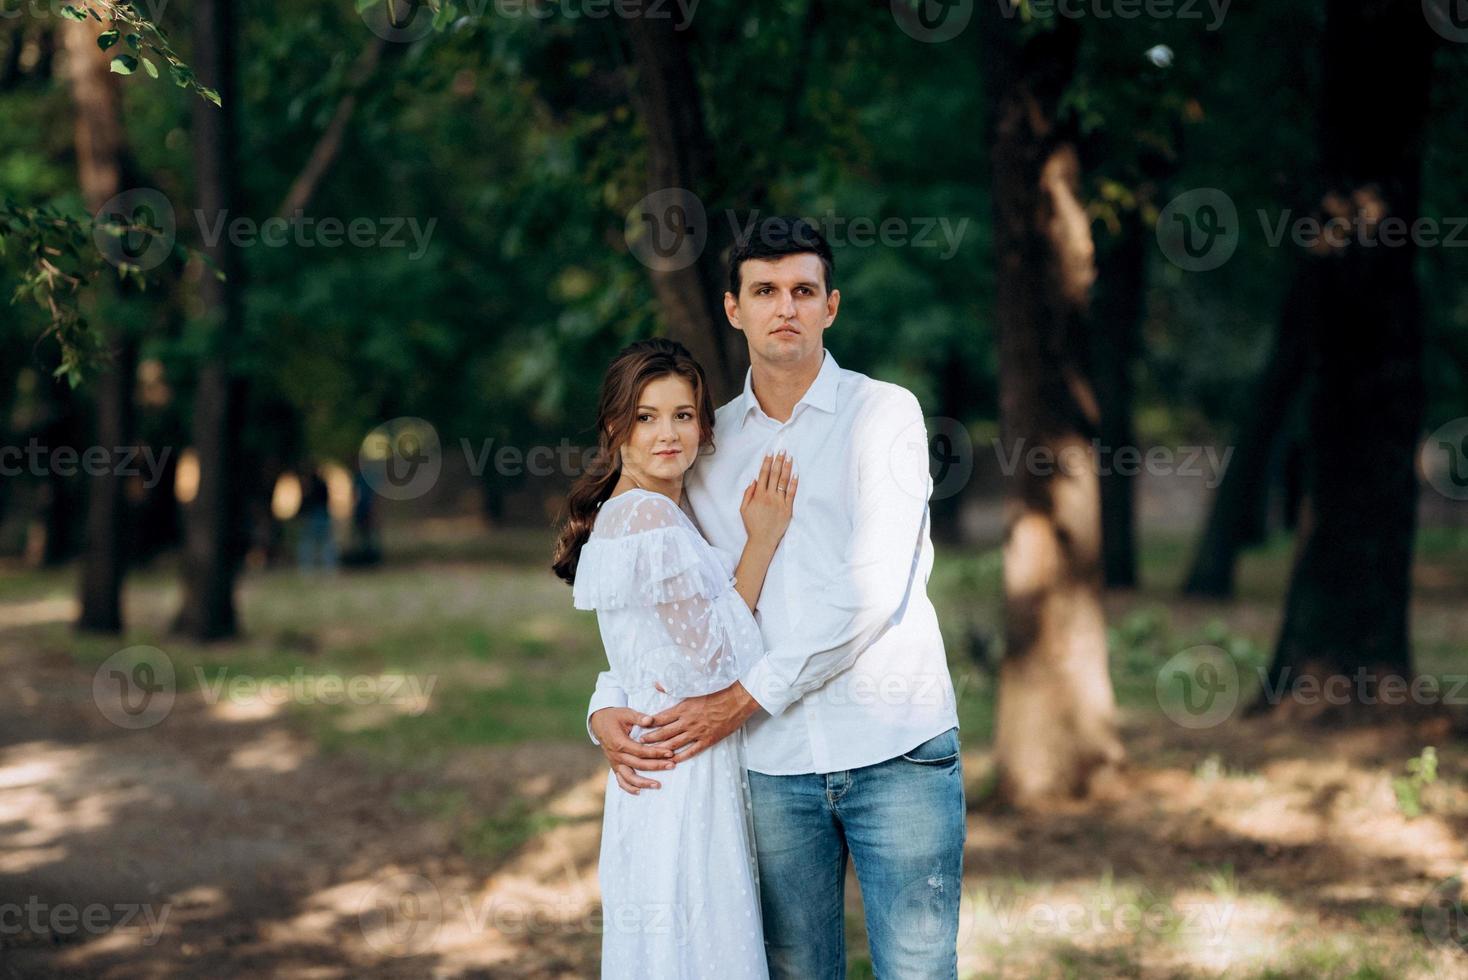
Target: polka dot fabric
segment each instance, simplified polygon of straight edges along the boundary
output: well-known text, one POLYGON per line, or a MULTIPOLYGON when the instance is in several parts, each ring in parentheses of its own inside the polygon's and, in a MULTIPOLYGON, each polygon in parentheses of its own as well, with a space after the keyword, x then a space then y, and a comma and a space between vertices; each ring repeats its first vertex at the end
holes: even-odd
MULTIPOLYGON (((745 763, 743 730, 673 769, 645 772, 662 785, 634 796, 623 791, 608 771, 599 870, 603 907, 602 977, 681 980, 764 980, 768 977, 760 921, 757 875, 745 763)), ((572 598, 577 608, 596 610, 608 661, 634 709, 654 714, 682 699, 726 688, 763 652, 758 626, 734 588, 732 556, 707 544, 689 518, 667 496, 634 489, 605 501, 580 557, 572 598)))

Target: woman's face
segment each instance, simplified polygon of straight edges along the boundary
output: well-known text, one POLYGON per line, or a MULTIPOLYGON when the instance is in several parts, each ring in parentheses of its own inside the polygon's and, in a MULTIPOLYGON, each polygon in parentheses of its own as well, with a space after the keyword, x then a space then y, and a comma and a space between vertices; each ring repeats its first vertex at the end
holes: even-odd
POLYGON ((676 481, 691 466, 698 451, 700 439, 695 396, 690 383, 680 375, 667 375, 648 382, 639 397, 630 434, 622 449, 623 469, 640 481, 676 481))

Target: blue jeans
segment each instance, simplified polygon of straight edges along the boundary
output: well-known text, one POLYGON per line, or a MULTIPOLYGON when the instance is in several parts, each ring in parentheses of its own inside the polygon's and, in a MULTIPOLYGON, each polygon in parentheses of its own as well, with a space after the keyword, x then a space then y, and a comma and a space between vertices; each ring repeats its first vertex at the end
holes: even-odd
POLYGON ((334 570, 338 564, 331 517, 325 509, 318 512, 307 513, 302 516, 297 546, 298 566, 304 570, 317 566, 327 570, 334 570))
POLYGON ((966 821, 957 727, 953 728, 890 760, 857 769, 824 774, 768 775, 752 771, 748 773, 754 819, 765 943, 771 978, 778 980, 837 980, 845 977, 844 890, 847 856, 852 857, 862 895, 869 944, 876 977, 898 980, 954 980, 966 821))

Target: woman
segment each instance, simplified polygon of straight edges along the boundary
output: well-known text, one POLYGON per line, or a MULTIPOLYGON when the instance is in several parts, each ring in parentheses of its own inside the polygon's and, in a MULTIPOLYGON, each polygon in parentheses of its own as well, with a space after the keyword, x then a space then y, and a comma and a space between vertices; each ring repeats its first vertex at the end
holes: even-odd
MULTIPOLYGON (((753 614, 769 563, 790 521, 797 483, 789 457, 766 458, 757 479, 743 490, 741 513, 749 538, 736 567, 731 555, 710 546, 680 506, 684 475, 700 452, 712 452, 713 404, 702 370, 681 344, 659 338, 632 344, 615 357, 603 381, 596 424, 603 458, 609 465, 581 477, 570 493, 552 567, 571 584, 576 608, 595 609, 608 660, 632 707, 650 716, 683 699, 728 687, 764 652, 753 614)), ((742 730, 690 758, 664 762, 660 789, 646 793, 623 792, 609 771, 599 868, 603 907, 603 978, 767 978, 742 730)))

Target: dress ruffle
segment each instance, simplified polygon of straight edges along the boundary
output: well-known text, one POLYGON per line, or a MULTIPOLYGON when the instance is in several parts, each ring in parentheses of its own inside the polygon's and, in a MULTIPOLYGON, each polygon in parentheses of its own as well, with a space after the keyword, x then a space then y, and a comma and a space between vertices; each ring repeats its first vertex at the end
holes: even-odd
POLYGON ((573 588, 573 606, 584 610, 647 606, 679 601, 698 596, 715 598, 733 586, 729 557, 703 545, 689 529, 677 525, 662 527, 614 538, 590 538, 582 547, 573 588))

